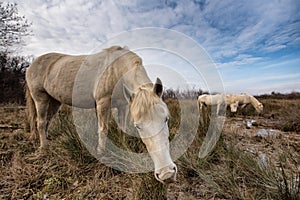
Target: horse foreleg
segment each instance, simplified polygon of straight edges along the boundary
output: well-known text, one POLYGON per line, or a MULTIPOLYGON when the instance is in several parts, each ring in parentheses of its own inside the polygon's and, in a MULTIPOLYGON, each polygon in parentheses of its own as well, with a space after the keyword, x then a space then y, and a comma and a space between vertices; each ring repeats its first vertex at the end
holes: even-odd
POLYGON ((243 108, 244 108, 248 105, 246 104, 244 104, 240 107, 243 108))
POLYGON ((127 105, 123 105, 119 107, 118 110, 118 122, 121 129, 125 132, 126 132, 126 128, 127 128, 126 126, 127 118, 129 111, 129 106, 127 105))
POLYGON ((102 99, 96 102, 97 115, 98 119, 98 139, 97 152, 100 153, 104 151, 106 144, 106 142, 108 130, 107 125, 108 127, 108 122, 110 111, 110 98, 102 98, 102 99))
POLYGON ((220 103, 217 103, 217 105, 216 116, 218 116, 219 115, 220 103))

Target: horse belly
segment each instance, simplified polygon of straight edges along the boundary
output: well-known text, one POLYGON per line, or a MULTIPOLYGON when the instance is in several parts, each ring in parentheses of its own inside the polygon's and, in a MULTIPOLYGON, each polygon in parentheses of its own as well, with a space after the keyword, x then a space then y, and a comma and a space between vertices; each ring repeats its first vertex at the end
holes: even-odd
POLYGON ((94 81, 90 79, 78 80, 76 78, 77 70, 69 70, 68 71, 64 70, 60 70, 59 72, 52 76, 48 76, 47 84, 45 84, 45 88, 48 94, 54 98, 62 103, 67 105, 72 106, 83 108, 91 108, 95 107, 95 101, 93 95, 94 81))
POLYGON ((94 108, 95 106, 95 100, 92 91, 86 88, 80 89, 82 88, 74 88, 72 95, 72 106, 82 108, 94 108))

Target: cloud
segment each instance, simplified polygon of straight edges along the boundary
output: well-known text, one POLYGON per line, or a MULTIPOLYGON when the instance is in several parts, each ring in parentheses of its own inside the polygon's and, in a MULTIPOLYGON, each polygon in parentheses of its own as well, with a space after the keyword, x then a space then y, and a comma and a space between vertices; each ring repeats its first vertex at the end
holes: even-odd
POLYGON ((300 78, 300 73, 295 73, 297 74, 292 73, 294 74, 283 74, 279 75, 279 74, 267 76, 259 77, 259 80, 258 77, 250 77, 238 80, 233 81, 235 82, 230 82, 230 84, 226 84, 231 86, 235 85, 238 85, 243 83, 244 84, 254 84, 260 82, 272 81, 273 82, 278 82, 283 80, 284 81, 290 79, 291 79, 295 80, 300 78))
POLYGON ((274 82, 267 85, 262 85, 258 87, 256 86, 250 86, 246 88, 243 90, 240 89, 236 90, 236 93, 241 93, 246 90, 249 93, 255 95, 263 94, 267 94, 272 92, 275 91, 275 92, 288 93, 296 91, 299 91, 299 87, 296 86, 300 85, 300 81, 295 81, 293 82, 288 82, 277 84, 279 83, 274 82))
POLYGON ((294 68, 295 69, 299 69, 300 67, 300 58, 296 56, 294 58, 291 56, 287 56, 283 58, 285 59, 273 61, 266 61, 261 63, 261 65, 260 69, 263 70, 273 70, 277 68, 278 69, 283 69, 285 68, 290 69, 294 68))
POLYGON ((212 55, 215 59, 230 58, 234 58, 238 53, 253 50, 276 51, 285 48, 294 41, 299 40, 299 32, 297 31, 299 15, 297 11, 298 4, 294 1, 277 2, 245 1, 187 1, 183 0, 167 2, 138 0, 132 1, 88 1, 84 0, 74 1, 70 0, 62 1, 46 1, 30 0, 29 2, 17 1, 26 17, 33 22, 35 37, 39 37, 41 41, 45 38, 50 39, 59 38, 64 41, 75 41, 81 43, 87 43, 90 41, 102 41, 117 33, 135 28, 146 27, 159 27, 170 28, 184 33, 192 37, 201 43, 212 55))
POLYGON ((212 54, 214 58, 221 61, 229 58, 233 60, 236 58, 237 54, 227 55, 228 50, 239 53, 266 53, 281 50, 287 48, 291 45, 295 45, 300 36, 299 29, 299 15, 297 9, 299 10, 299 4, 294 1, 289 1, 285 2, 281 1, 272 2, 250 1, 210 1, 204 9, 204 17, 207 18, 211 28, 215 28, 217 34, 211 37, 214 41, 212 46, 208 44, 208 51, 212 54))
POLYGON ((27 45, 24 50, 35 55, 39 55, 48 51, 58 51, 76 54, 89 52, 98 44, 105 41, 109 37, 115 33, 128 29, 127 25, 128 23, 122 14, 122 12, 113 1, 91 2, 83 0, 79 1, 33 1, 30 3, 19 2, 21 11, 23 11, 25 16, 33 23, 33 28, 32 26, 34 36, 28 38, 27 45))
POLYGON ((235 68, 239 69, 240 68, 243 66, 248 66, 252 64, 263 60, 263 58, 258 56, 256 57, 249 54, 238 54, 234 59, 234 60, 221 63, 222 62, 216 63, 218 69, 235 68))

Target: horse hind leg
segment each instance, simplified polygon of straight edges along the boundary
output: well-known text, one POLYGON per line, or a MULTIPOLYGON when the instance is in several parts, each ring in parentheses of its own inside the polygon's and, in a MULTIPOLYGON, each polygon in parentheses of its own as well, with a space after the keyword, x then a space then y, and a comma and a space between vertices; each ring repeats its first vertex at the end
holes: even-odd
POLYGON ((48 134, 48 132, 49 126, 53 117, 57 112, 59 109, 61 105, 62 104, 58 101, 50 97, 48 109, 47 114, 47 119, 46 130, 45 128, 46 132, 46 138, 49 139, 48 134))
POLYGON ((199 115, 200 120, 200 124, 204 124, 204 117, 203 104, 200 102, 198 102, 198 109, 199 113, 200 117, 199 115))

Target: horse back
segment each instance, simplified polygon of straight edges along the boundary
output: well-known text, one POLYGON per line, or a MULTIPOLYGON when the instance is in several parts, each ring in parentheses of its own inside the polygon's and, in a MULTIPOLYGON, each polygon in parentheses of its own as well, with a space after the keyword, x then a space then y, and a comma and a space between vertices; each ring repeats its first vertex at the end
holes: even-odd
POLYGON ((30 83, 31 79, 34 79, 35 81, 38 79, 42 80, 43 79, 44 79, 47 74, 46 71, 49 71, 49 68, 51 68, 55 62, 64 56, 65 56, 64 54, 54 53, 50 53, 40 56, 33 61, 29 67, 26 72, 26 78, 30 83))
POLYGON ((72 96, 74 84, 78 71, 82 64, 85 59, 85 56, 73 56, 64 54, 56 53, 48 53, 37 58, 30 66, 27 70, 26 75, 26 81, 33 92, 45 92, 55 99, 65 104, 72 105, 72 96))

